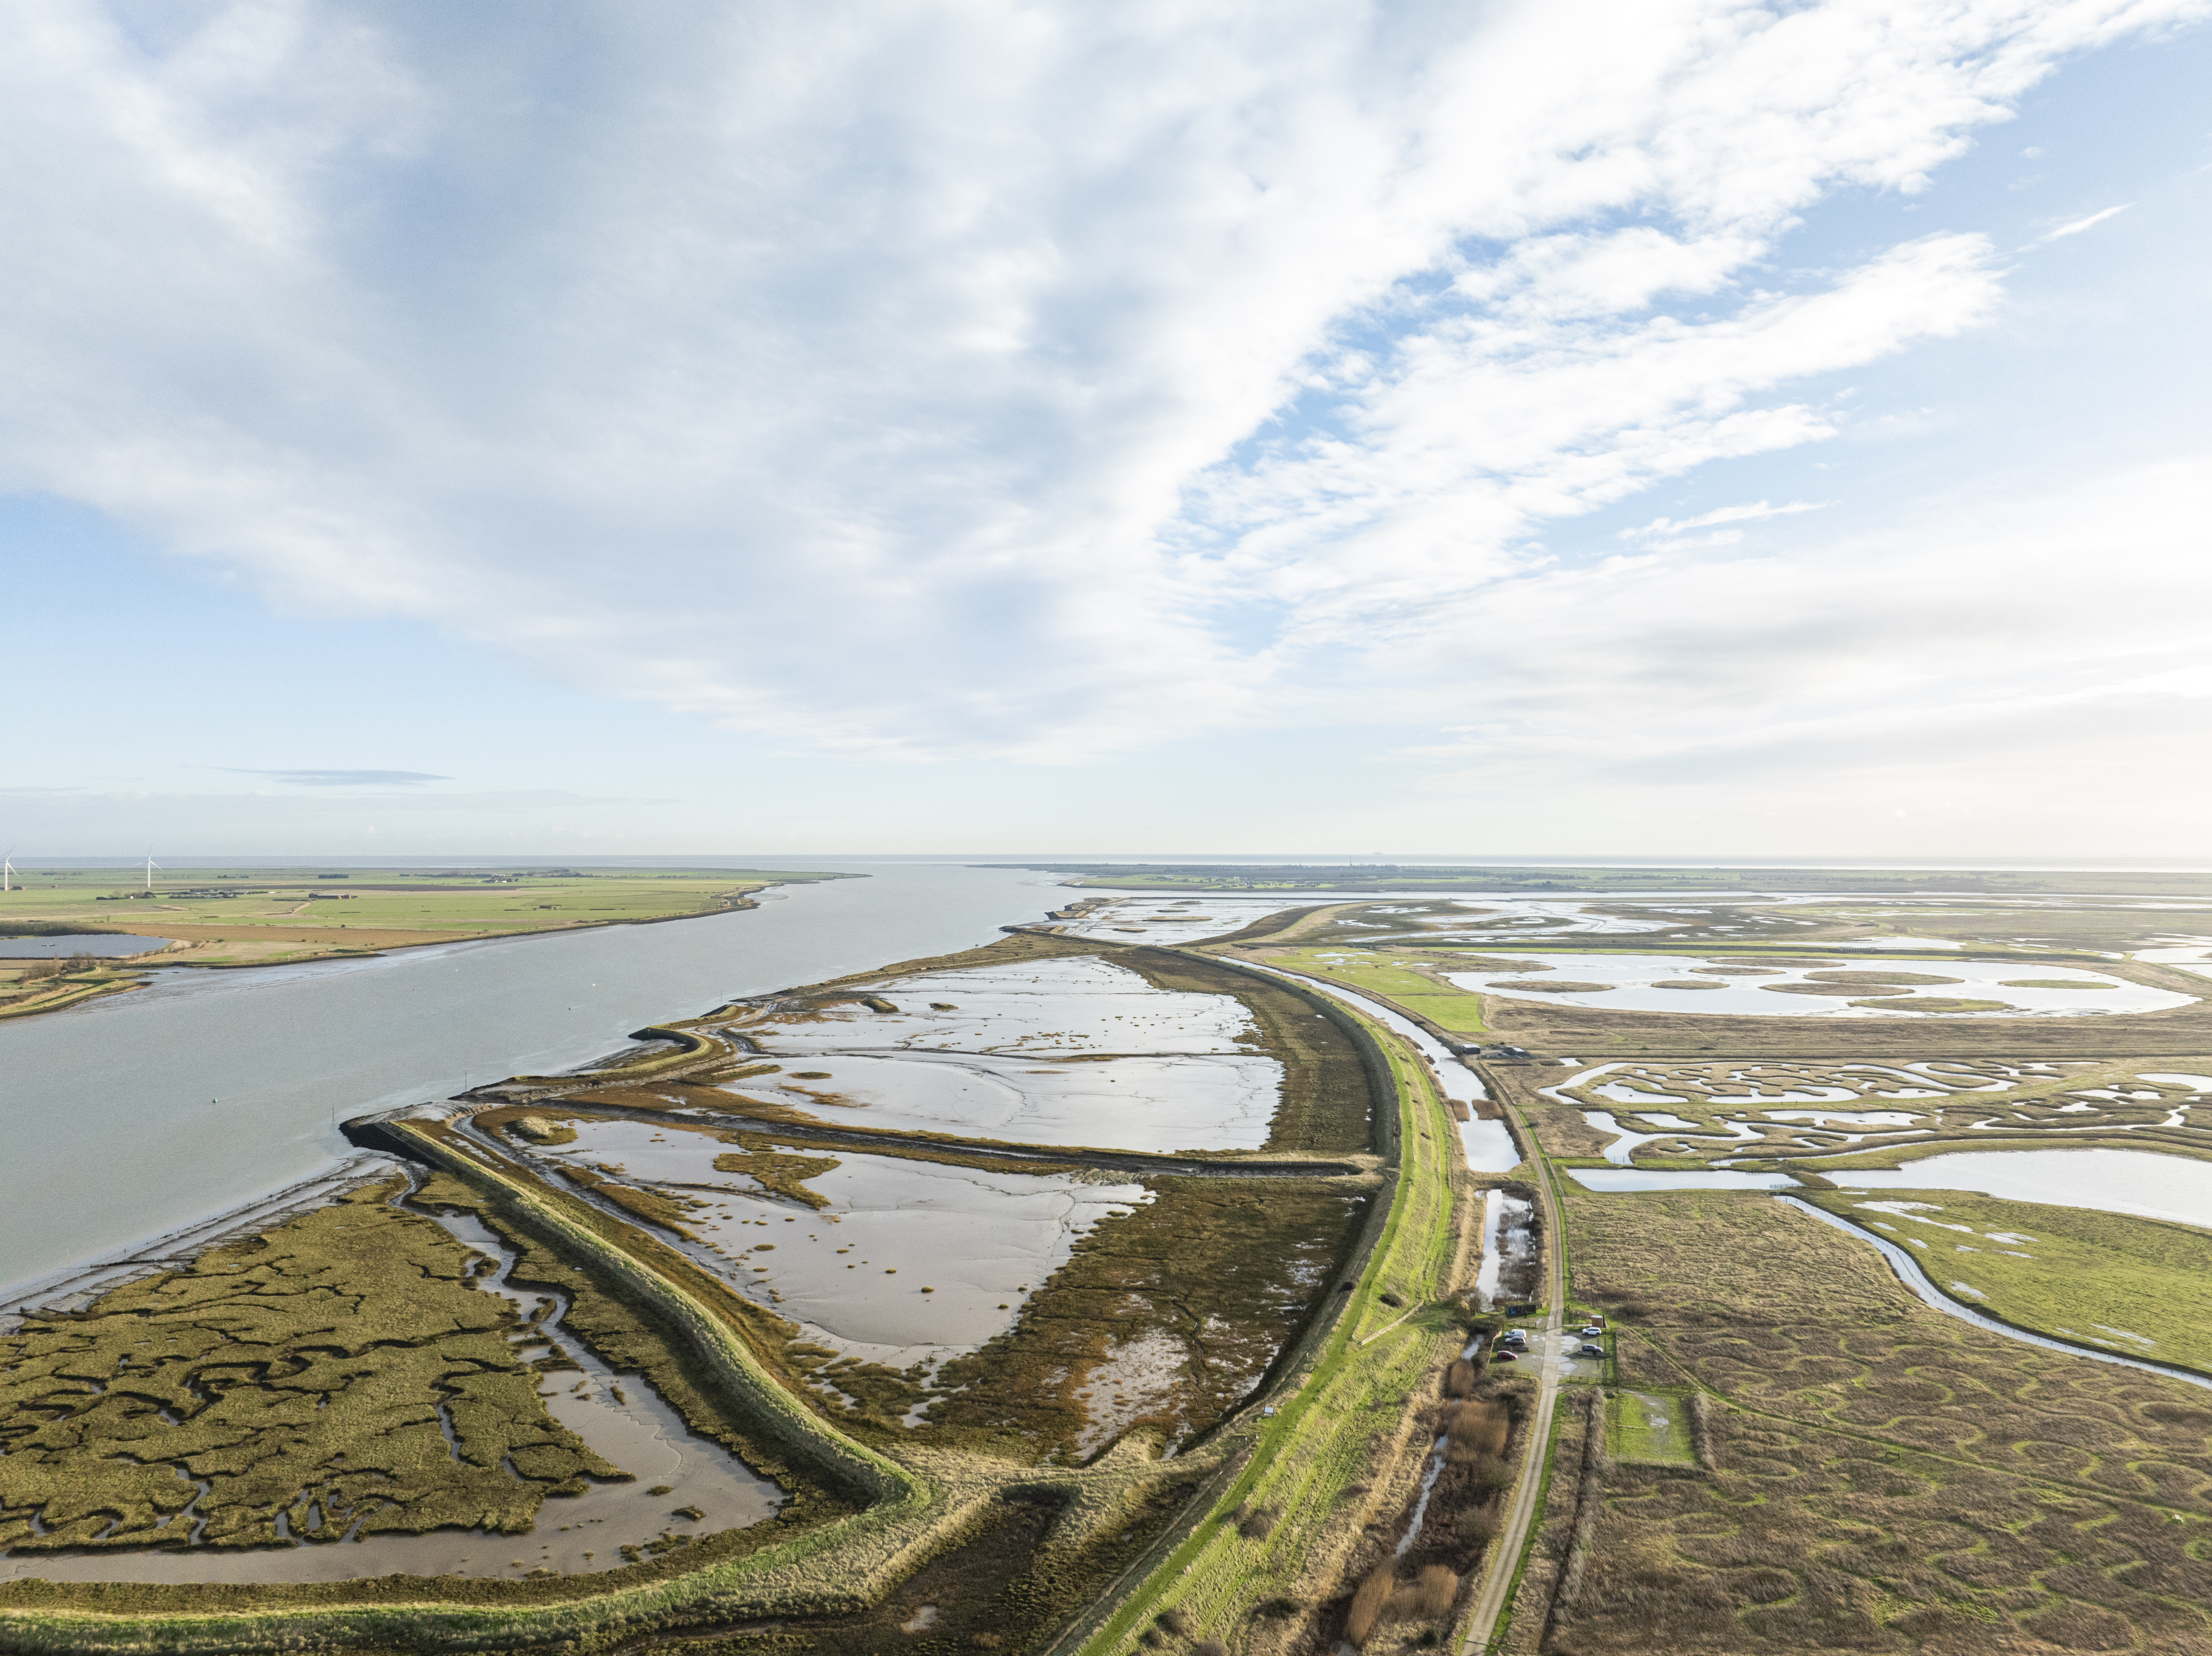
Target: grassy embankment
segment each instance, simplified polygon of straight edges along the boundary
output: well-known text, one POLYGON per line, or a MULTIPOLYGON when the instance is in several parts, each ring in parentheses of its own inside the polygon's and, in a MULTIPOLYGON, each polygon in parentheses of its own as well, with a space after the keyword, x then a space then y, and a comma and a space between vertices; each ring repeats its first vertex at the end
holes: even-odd
POLYGON ((1760 1195, 1714 1191, 1601 1196, 1565 1186, 1580 1295, 1612 1308, 1623 1387, 1686 1389, 1702 1399, 1708 1472, 1619 1463, 1606 1471, 1585 1535, 1583 1568, 1562 1572, 1549 1612, 1548 1649, 1589 1656, 1661 1649, 1689 1653, 1918 1647, 1968 1653, 2028 1648, 2201 1650, 2211 1644, 2212 1401, 2187 1384, 2027 1346, 1927 1308, 1897 1283, 1877 1252, 1760 1195))
POLYGON ((744 906, 750 894, 769 884, 842 877, 836 875, 738 870, 484 870, 444 877, 385 869, 161 870, 149 894, 130 870, 29 870, 21 887, 0 897, 0 932, 61 926, 173 939, 178 945, 157 956, 161 966, 234 967, 363 954, 426 943, 697 916, 744 906))
POLYGON ((1236 1636, 1259 1617, 1304 1618, 1335 1589, 1341 1564, 1365 1533, 1346 1497, 1401 1477, 1419 1452, 1407 1447, 1420 1394, 1451 1356, 1462 1324, 1456 1310, 1439 1304, 1455 1247, 1463 1173, 1455 1129, 1425 1071, 1386 1030, 1359 1019, 1387 1058, 1395 1093, 1401 1165, 1376 1246, 1333 1329, 1304 1371, 1293 1375, 1273 1418, 1246 1418, 1229 1435, 1245 1458, 1241 1470, 1212 1500, 1206 1515, 1079 1643, 1085 1656, 1133 1652, 1164 1617, 1198 1635, 1236 1636))
POLYGON ((1377 998, 1417 1018, 1455 1034, 1478 1034, 1486 1031, 1482 996, 1454 986, 1432 974, 1435 961, 1402 955, 1378 954, 1364 956, 1343 948, 1325 946, 1297 949, 1271 949, 1253 956, 1276 967, 1335 983, 1377 998))
POLYGON ((2003 1200, 1969 1192, 1884 1190, 1868 1196, 1833 1192, 1800 1192, 1813 1204, 1905 1247, 1917 1257, 1934 1284, 1965 1304, 2031 1331, 2212 1374, 2212 1232, 2130 1216, 2003 1200))

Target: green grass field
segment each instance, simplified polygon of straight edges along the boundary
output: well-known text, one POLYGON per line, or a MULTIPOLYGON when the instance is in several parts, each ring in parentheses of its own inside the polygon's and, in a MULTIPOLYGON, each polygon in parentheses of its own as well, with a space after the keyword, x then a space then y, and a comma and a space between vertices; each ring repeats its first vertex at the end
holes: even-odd
POLYGON ((1288 950, 1270 950, 1264 955, 1268 963, 1382 997, 1446 1029, 1459 1033, 1477 1034, 1485 1030, 1481 996, 1457 989, 1420 969, 1434 962, 1410 955, 1378 953, 1370 955, 1345 948, 1321 947, 1288 950))
POLYGON ((1607 1396, 1606 1404, 1608 1448, 1614 1459, 1645 1465, 1693 1466, 1697 1465, 1691 1429, 1689 1393, 1684 1390, 1650 1388, 1614 1392, 1607 1396))
POLYGON ((447 872, 337 868, 155 870, 150 890, 137 870, 26 870, 20 888, 0 895, 0 936, 68 928, 170 939, 176 946, 161 954, 161 965, 240 966, 363 953, 425 943, 609 924, 676 919, 726 911, 768 884, 843 877, 837 875, 714 870, 494 869, 447 872))
POLYGON ((1333 1564, 1352 1540, 1346 1491, 1388 1473, 1379 1461, 1404 1434, 1407 1403, 1449 1357, 1459 1325, 1453 1313, 1437 1305, 1454 1238, 1454 1132, 1427 1078, 1395 1040, 1376 1032, 1390 1061, 1398 1091, 1403 1167, 1395 1200, 1373 1254, 1310 1374, 1272 1417, 1250 1423, 1252 1451, 1240 1474, 1214 1501, 1211 1515, 1080 1645, 1085 1656, 1133 1652, 1156 1617, 1170 1614, 1196 1631, 1226 1632, 1249 1624, 1256 1607, 1270 1602, 1310 1604, 1318 1583, 1334 1584, 1333 1564), (1233 1515, 1255 1511, 1269 1514, 1267 1527, 1252 1534, 1233 1515))
POLYGON ((2009 1201, 1963 1191, 1884 1191, 1870 1196, 1826 1192, 1807 1193, 1814 1204, 1909 1248, 1939 1287, 1967 1304, 2019 1325, 2124 1355, 2140 1356, 2212 1373, 2212 1233, 2129 1216, 2009 1201))

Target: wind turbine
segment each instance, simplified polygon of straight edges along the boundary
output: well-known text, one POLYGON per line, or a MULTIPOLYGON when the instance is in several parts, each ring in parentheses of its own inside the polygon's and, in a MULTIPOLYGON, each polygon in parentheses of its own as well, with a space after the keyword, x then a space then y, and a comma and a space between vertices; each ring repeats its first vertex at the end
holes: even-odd
POLYGON ((12 847, 4 857, 0 857, 0 894, 12 890, 12 847))
POLYGON ((161 865, 157 864, 152 858, 149 851, 145 860, 144 892, 148 895, 151 895, 151 874, 161 865))

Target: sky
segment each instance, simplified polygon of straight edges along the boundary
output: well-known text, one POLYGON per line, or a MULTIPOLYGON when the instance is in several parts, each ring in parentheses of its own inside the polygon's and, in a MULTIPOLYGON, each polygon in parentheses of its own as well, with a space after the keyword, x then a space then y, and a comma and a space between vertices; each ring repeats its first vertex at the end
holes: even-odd
POLYGON ((2212 263, 2212 34, 2203 0, 1944 0, 1944 3, 1253 3, 568 4, 9 0, 0 79, 0 555, 9 688, 0 840, 25 855, 981 852, 2204 859, 2212 804, 2212 441, 2203 272, 2212 263))

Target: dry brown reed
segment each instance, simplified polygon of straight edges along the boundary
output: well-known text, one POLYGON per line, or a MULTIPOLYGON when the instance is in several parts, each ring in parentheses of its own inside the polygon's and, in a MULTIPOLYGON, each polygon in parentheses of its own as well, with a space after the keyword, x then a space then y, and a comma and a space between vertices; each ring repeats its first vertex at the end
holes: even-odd
POLYGON ((1448 1614, 1457 1595, 1461 1577, 1445 1566, 1434 1564, 1425 1567, 1406 1595, 1407 1613, 1421 1620, 1436 1620, 1448 1614))
POLYGON ((1457 1359, 1452 1362, 1447 1371, 1443 1385, 1443 1394, 1446 1398, 1463 1399, 1472 1395, 1475 1380, 1475 1371, 1472 1362, 1465 1359, 1457 1359))
POLYGON ((1510 1434, 1510 1419, 1504 1406, 1496 1399, 1470 1399, 1457 1404, 1448 1415, 1446 1430, 1449 1438, 1448 1459, 1452 1465, 1472 1465, 1480 1456, 1501 1457, 1510 1434))
POLYGON ((1364 1646, 1389 1603, 1396 1586, 1395 1559, 1387 1557, 1377 1564, 1353 1595, 1346 1623, 1346 1639, 1356 1648, 1364 1646))

